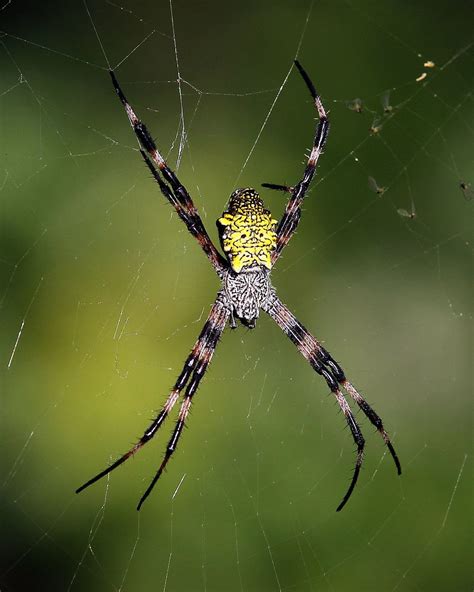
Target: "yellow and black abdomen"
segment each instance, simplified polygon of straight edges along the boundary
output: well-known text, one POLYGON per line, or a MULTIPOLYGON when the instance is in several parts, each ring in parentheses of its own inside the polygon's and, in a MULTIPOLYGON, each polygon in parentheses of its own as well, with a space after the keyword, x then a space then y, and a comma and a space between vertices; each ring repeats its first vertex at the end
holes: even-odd
POLYGON ((271 269, 271 254, 276 245, 276 234, 275 229, 277 222, 265 208, 258 194, 253 188, 237 189, 231 196, 227 210, 217 222, 222 246, 234 271, 238 273, 247 268, 253 268, 258 265, 271 269))

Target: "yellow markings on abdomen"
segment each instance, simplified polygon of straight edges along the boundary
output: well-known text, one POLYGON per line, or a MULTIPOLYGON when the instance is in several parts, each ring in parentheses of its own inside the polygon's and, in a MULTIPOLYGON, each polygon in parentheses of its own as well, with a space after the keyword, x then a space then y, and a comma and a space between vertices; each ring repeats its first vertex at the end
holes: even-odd
POLYGON ((234 271, 238 273, 245 267, 263 266, 271 270, 271 254, 276 245, 276 236, 275 229, 277 222, 268 210, 264 209, 263 203, 254 189, 242 189, 234 192, 231 197, 228 209, 217 222, 219 228, 222 246, 234 271))

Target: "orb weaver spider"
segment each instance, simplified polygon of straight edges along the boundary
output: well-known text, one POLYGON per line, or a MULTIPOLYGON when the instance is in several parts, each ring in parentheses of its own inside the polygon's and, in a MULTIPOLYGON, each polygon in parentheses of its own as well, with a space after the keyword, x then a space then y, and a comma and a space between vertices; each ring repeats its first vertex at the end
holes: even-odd
POLYGON ((114 74, 110 71, 113 84, 139 142, 141 155, 163 194, 172 205, 190 233, 195 237, 210 261, 221 282, 221 286, 204 326, 165 404, 136 444, 113 463, 77 489, 77 494, 99 480, 121 465, 152 439, 170 413, 181 394, 185 390, 177 421, 160 467, 138 503, 138 511, 155 486, 177 446, 196 391, 208 367, 217 345, 227 323, 236 329, 237 320, 250 329, 254 328, 261 309, 267 313, 290 339, 316 372, 324 378, 344 415, 357 449, 355 467, 349 487, 337 509, 339 511, 345 506, 356 485, 362 464, 365 440, 341 388, 352 398, 381 435, 392 456, 399 475, 402 468, 381 419, 345 376, 344 371, 317 339, 313 337, 280 300, 270 280, 271 270, 296 230, 301 216, 301 206, 314 175, 329 133, 329 122, 320 98, 310 78, 297 59, 295 64, 309 91, 317 111, 318 117, 313 145, 301 180, 293 187, 267 183, 263 187, 285 192, 290 195, 284 214, 279 222, 273 218, 254 188, 243 188, 235 190, 230 197, 226 210, 217 222, 221 245, 226 256, 222 256, 212 242, 188 192, 165 162, 148 130, 129 104, 114 74))

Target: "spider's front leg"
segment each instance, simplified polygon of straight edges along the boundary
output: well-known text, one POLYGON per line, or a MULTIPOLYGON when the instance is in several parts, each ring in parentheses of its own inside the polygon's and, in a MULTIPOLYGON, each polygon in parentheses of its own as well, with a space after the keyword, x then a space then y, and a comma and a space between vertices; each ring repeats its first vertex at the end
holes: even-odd
POLYGON ((188 230, 198 241, 217 273, 220 277, 226 267, 225 260, 215 247, 206 230, 197 209, 192 200, 188 191, 168 165, 158 149, 155 142, 146 126, 138 117, 126 98, 113 71, 109 71, 114 88, 125 110, 131 126, 135 133, 141 147, 141 154, 145 162, 159 186, 162 193, 175 209, 179 217, 185 224, 188 230))
POLYGON ((279 223, 276 231, 277 235, 277 240, 275 249, 272 254, 272 265, 276 262, 285 247, 293 235, 299 223, 301 215, 301 206, 315 173, 319 158, 323 151, 328 136, 330 124, 325 110, 320 97, 308 75, 299 62, 295 59, 295 64, 305 83, 311 95, 318 114, 318 121, 312 148, 301 180, 293 187, 264 182, 261 186, 271 189, 287 192, 291 194, 284 213, 279 223))
POLYGON ((365 441, 351 409, 339 387, 339 384, 357 404, 381 435, 395 463, 398 474, 401 474, 401 466, 397 455, 385 430, 381 419, 350 382, 346 378, 344 372, 341 367, 313 336, 304 327, 284 304, 275 296, 265 305, 264 310, 273 318, 278 325, 291 340, 317 373, 324 377, 331 391, 334 395, 344 415, 357 448, 356 464, 351 482, 347 491, 337 509, 338 512, 344 507, 351 495, 356 485, 362 464, 365 441))

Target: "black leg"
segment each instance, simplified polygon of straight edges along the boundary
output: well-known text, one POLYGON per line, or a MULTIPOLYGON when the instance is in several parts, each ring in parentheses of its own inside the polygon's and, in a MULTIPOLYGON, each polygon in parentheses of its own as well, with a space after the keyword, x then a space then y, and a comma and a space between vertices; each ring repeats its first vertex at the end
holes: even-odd
POLYGON ((338 512, 343 508, 351 495, 357 482, 363 459, 364 446, 365 442, 360 429, 350 408, 343 394, 339 388, 339 384, 355 400, 364 413, 381 434, 395 462, 398 474, 402 473, 400 463, 380 418, 358 392, 352 384, 348 382, 341 367, 296 318, 282 302, 275 296, 270 304, 264 308, 291 340, 317 373, 324 377, 328 386, 335 397, 344 415, 357 448, 357 453, 355 467, 352 479, 348 489, 337 509, 338 512))
POLYGON ((319 96, 313 84, 308 75, 299 62, 295 59, 295 64, 301 75, 312 97, 317 110, 319 119, 317 125, 313 144, 302 179, 293 187, 264 182, 263 186, 268 188, 287 192, 291 193, 286 209, 277 227, 277 242, 276 247, 272 254, 272 264, 274 264, 293 235, 298 225, 301 215, 301 206, 307 191, 315 173, 319 158, 323 151, 329 131, 329 121, 319 96))
POLYGON ((211 360, 219 339, 224 329, 228 315, 223 313, 213 330, 202 356, 194 371, 191 379, 186 389, 184 399, 182 403, 177 422, 172 435, 167 446, 164 458, 156 474, 140 500, 136 510, 140 510, 142 505, 153 489, 164 470, 167 464, 177 447, 179 439, 181 435, 192 403, 192 399, 208 367, 211 360))
POLYGON ((110 71, 111 78, 116 92, 124 107, 129 120, 142 148, 141 153, 147 165, 151 171, 163 194, 175 208, 179 216, 183 220, 191 234, 196 238, 211 262, 216 271, 220 276, 226 265, 226 261, 214 246, 207 232, 196 208, 187 190, 180 182, 175 174, 168 166, 166 162, 158 150, 156 145, 146 126, 137 116, 127 100, 115 76, 114 72, 110 71), (160 172, 166 182, 160 177, 160 172))
POLYGON ((188 357, 180 374, 164 406, 136 444, 111 465, 89 480, 75 491, 79 493, 101 479, 124 463, 127 459, 135 454, 148 442, 152 439, 173 408, 182 390, 190 378, 191 374, 201 367, 203 360, 210 359, 218 339, 224 328, 229 314, 220 301, 219 296, 214 304, 207 320, 191 352, 188 357))

